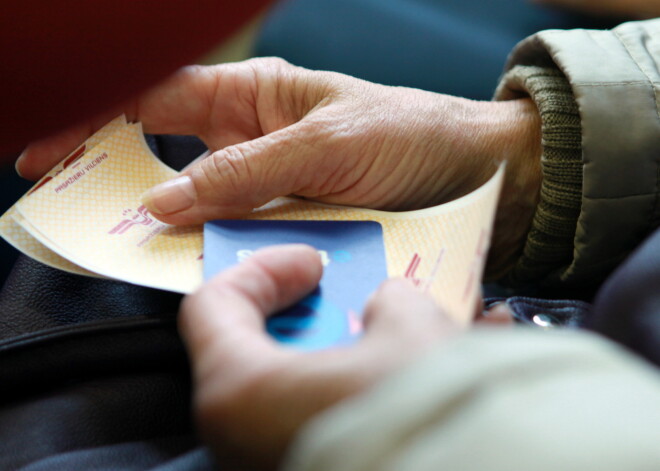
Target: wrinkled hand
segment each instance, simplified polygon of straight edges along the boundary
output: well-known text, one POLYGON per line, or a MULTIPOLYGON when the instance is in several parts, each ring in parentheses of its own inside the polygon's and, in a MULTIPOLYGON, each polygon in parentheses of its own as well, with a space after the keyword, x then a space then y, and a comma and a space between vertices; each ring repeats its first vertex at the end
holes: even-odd
MULTIPOLYGON (((156 187, 146 194, 144 204, 162 221, 174 224, 188 224, 242 215, 278 196, 293 194, 325 202, 391 210, 417 209, 443 203, 474 190, 493 174, 496 162, 509 160, 501 212, 504 216, 496 228, 492 253, 503 247, 498 265, 505 265, 522 244, 536 204, 540 180, 540 127, 538 114, 532 101, 524 99, 505 102, 478 102, 414 89, 377 85, 336 73, 308 71, 277 59, 255 59, 241 63, 184 69, 163 85, 122 109, 130 120, 141 120, 147 133, 198 135, 214 153, 185 171, 179 178, 156 187)), ((16 165, 21 174, 31 179, 41 175, 107 120, 109 115, 28 147, 16 165)))
POLYGON ((613 16, 621 18, 638 19, 651 18, 660 16, 660 0, 531 0, 536 3, 544 5, 551 5, 579 11, 590 14, 608 16, 613 16))
POLYGON ((226 453, 241 456, 253 466, 271 467, 276 464, 299 428, 314 415, 347 397, 364 391, 432 346, 457 332, 458 328, 432 299, 420 293, 405 280, 390 280, 384 283, 368 302, 364 313, 365 335, 353 346, 312 353, 301 353, 276 344, 265 332, 264 321, 268 315, 292 304, 313 290, 321 277, 322 267, 318 253, 308 246, 294 245, 263 249, 241 264, 220 274, 184 300, 180 314, 180 328, 191 357, 195 387, 194 408, 198 426, 204 439, 220 455, 226 453))

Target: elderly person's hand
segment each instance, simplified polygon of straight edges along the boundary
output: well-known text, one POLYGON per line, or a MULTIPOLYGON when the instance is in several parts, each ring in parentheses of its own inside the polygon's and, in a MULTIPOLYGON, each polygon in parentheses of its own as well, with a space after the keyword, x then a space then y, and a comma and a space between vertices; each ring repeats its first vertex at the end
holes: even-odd
POLYGON ((294 245, 263 249, 239 265, 220 274, 184 300, 180 314, 180 328, 190 354, 193 371, 195 417, 202 436, 216 453, 242 457, 248 462, 249 469, 274 467, 301 426, 317 413, 350 396, 364 391, 427 350, 457 333, 458 329, 447 314, 429 298, 403 279, 386 281, 367 303, 364 314, 365 330, 363 337, 352 346, 311 353, 298 352, 277 344, 265 331, 264 322, 267 316, 292 304, 315 288, 323 269, 318 254, 311 247, 294 245))
MULTIPOLYGON (((528 99, 499 102, 479 102, 407 88, 381 86, 336 73, 315 72, 293 66, 279 59, 256 59, 241 63, 187 68, 155 90, 123 108, 129 119, 141 120, 146 132, 197 135, 207 144, 213 154, 183 172, 179 178, 156 187, 147 194, 144 203, 162 221, 174 224, 188 224, 241 215, 279 196, 293 194, 324 202, 391 210, 417 209, 443 203, 474 190, 493 174, 496 162, 508 160, 507 175, 500 212, 502 224, 495 230, 493 248, 507 254, 520 248, 535 209, 540 181, 540 119, 534 104, 528 99)), ((105 121, 100 119, 28 147, 16 165, 21 174, 36 179, 105 121)))
POLYGON ((639 19, 652 18, 660 16, 660 0, 531 0, 539 4, 556 6, 596 15, 611 16, 622 18, 639 19))
MULTIPOLYGON (((145 202, 161 220, 178 225, 240 215, 280 195, 294 194, 328 202, 394 210, 419 208, 445 202, 475 189, 493 173, 496 162, 508 160, 508 175, 501 209, 521 224, 508 224, 502 234, 523 233, 534 209, 539 183, 540 124, 532 101, 478 102, 411 89, 381 86, 333 73, 308 71, 275 59, 260 59, 237 64, 189 68, 122 110, 132 120, 141 120, 147 132, 198 135, 214 152, 173 181, 152 189, 145 202)), ((265 334, 264 317, 298 301, 318 284, 322 269, 318 254, 309 247, 266 248, 234 268, 222 273, 184 300, 180 315, 181 331, 190 353, 194 376, 196 417, 202 434, 215 451, 236 451, 259 465, 270 466, 277 462, 299 428, 312 416, 347 397, 362 392, 458 330, 454 323, 433 301, 402 280, 386 281, 364 308, 365 334, 354 346, 306 354, 282 347, 265 334)), ((28 147, 16 166, 23 175, 36 179, 107 120, 108 116, 28 147)))

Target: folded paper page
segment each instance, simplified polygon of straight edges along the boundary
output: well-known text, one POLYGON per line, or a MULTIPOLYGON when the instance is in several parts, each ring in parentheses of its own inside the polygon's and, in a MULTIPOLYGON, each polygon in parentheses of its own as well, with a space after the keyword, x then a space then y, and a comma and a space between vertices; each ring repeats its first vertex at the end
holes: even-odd
MULTIPOLYGON (((140 203, 141 195, 152 186, 174 177, 178 174, 158 160, 147 147, 139 124, 127 124, 119 117, 86 142, 82 151, 67 157, 59 166, 0 218, 0 234, 12 244, 34 258, 57 268, 80 274, 107 277, 145 286, 184 293, 191 292, 202 283, 203 232, 201 226, 177 227, 158 222, 140 203)), ((332 221, 374 221, 381 224, 388 276, 409 277, 420 289, 430 293, 461 321, 468 322, 474 311, 505 166, 500 166, 489 181, 477 190, 459 199, 437 207, 399 213, 326 205, 294 198, 279 198, 247 215, 245 219, 332 221)))

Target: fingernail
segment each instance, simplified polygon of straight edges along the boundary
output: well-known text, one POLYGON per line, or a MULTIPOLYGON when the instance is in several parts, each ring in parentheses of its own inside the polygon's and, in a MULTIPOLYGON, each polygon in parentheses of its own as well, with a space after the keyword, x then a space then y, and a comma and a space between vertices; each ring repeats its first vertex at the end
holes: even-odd
POLYGON ((25 151, 18 156, 18 157, 15 162, 15 170, 18 175, 23 178, 24 178, 20 170, 21 163, 24 159, 25 151))
POLYGON ((190 177, 186 176, 182 176, 155 186, 142 195, 142 202, 151 212, 164 215, 179 212, 192 207, 197 197, 194 185, 190 177))

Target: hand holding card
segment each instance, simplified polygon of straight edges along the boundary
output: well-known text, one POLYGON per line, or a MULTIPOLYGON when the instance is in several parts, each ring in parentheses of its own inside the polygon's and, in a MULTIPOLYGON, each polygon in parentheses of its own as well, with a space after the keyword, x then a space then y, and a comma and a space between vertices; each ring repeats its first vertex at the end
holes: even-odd
POLYGON ((324 273, 318 288, 296 305, 270 318, 267 324, 268 331, 279 341, 302 350, 312 350, 348 344, 354 341, 361 332, 361 317, 364 305, 369 296, 388 276, 381 224, 371 221, 309 221, 217 220, 204 225, 204 279, 208 280, 216 274, 250 257, 257 249, 276 244, 304 243, 318 249, 324 268, 324 273))
MULTIPOLYGON (((46 264, 82 275, 106 277, 171 291, 190 293, 202 284, 202 226, 173 226, 157 221, 140 203, 140 195, 155 184, 173 179, 177 174, 158 160, 145 144, 139 124, 127 124, 124 118, 118 118, 104 127, 64 160, 0 218, 0 234, 20 250, 46 264)), ((322 333, 340 343, 351 341, 345 332, 359 330, 358 314, 365 296, 387 277, 407 277, 422 291, 430 294, 462 324, 469 323, 473 314, 504 171, 502 166, 488 182, 470 194, 446 204, 416 211, 390 212, 353 207, 326 205, 307 200, 279 198, 245 216, 245 221, 232 223, 247 242, 246 233, 262 236, 261 245, 270 245, 285 242, 305 242, 318 248, 329 264, 326 268, 330 278, 336 269, 341 275, 329 284, 340 287, 341 294, 328 297, 322 289, 321 296, 308 298, 298 310, 331 313, 337 308, 343 314, 327 316, 331 321, 322 333), (314 228, 303 241, 288 239, 294 225, 283 227, 281 221, 306 221, 309 229, 319 222, 325 229, 314 228), (348 257, 356 256, 350 249, 356 242, 361 247, 378 247, 378 255, 354 266, 348 257), (238 224, 249 224, 248 219, 255 225, 239 230, 238 224), (329 234, 324 246, 315 245, 329 234)), ((313 318, 305 314, 272 321, 271 330, 283 338, 290 334, 297 343, 300 339, 292 328, 313 318)), ((231 255, 231 263, 238 262, 235 250, 231 255)), ((328 343, 328 338, 309 342, 328 343)), ((254 250, 257 245, 239 250, 254 250)))

